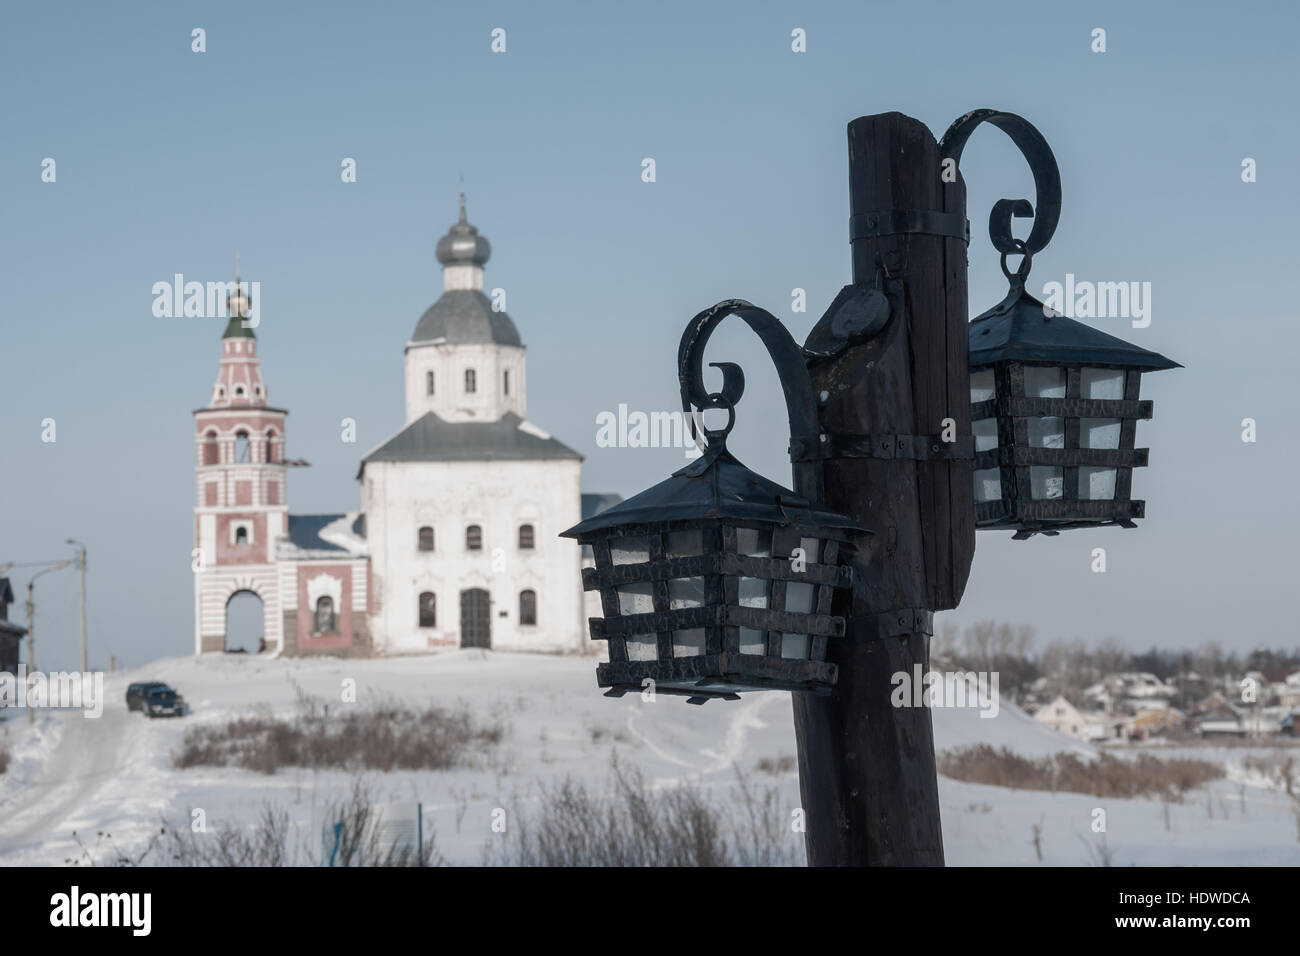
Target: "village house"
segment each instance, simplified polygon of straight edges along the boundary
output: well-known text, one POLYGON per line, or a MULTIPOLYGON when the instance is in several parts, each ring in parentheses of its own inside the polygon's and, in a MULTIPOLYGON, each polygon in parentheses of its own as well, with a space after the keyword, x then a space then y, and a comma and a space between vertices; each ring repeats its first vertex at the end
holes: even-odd
POLYGON ((0 577, 0 672, 8 672, 17 675, 21 639, 27 632, 26 628, 9 621, 8 612, 9 605, 15 600, 8 577, 0 577))

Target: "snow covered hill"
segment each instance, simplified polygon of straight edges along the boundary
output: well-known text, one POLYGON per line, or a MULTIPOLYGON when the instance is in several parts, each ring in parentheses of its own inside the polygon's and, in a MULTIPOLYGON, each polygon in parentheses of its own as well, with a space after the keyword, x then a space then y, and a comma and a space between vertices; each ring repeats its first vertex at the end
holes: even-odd
MULTIPOLYGON (((344 772, 283 769, 272 775, 225 768, 176 769, 172 763, 187 727, 264 709, 289 715, 295 709, 298 689, 340 708, 380 702, 465 704, 506 729, 502 743, 473 768, 367 775, 378 798, 423 803, 427 824, 436 829, 439 850, 453 863, 475 864, 493 840, 493 810, 525 813, 535 804, 536 783, 576 776, 600 787, 608 778, 611 755, 638 767, 656 787, 686 781, 707 788, 715 801, 729 799, 737 766, 760 786, 777 786, 790 809, 799 804, 789 695, 768 692, 695 708, 674 697, 643 704, 639 698, 607 699, 596 686, 592 659, 461 651, 444 655, 375 660, 287 659, 217 655, 163 660, 106 678, 107 705, 100 719, 84 719, 79 712, 41 712, 32 726, 15 710, 0 725, 0 741, 12 754, 9 770, 0 776, 0 864, 59 864, 82 853, 73 832, 89 847, 103 831, 118 848, 142 845, 165 819, 182 823, 201 808, 211 828, 226 820, 253 821, 266 801, 285 808, 306 833, 324 804, 345 794, 353 778, 344 772), (128 682, 163 679, 184 694, 193 714, 178 720, 151 720, 126 711, 123 697, 128 682), (356 681, 357 705, 343 703, 345 681, 356 681)), ((1300 862, 1297 822, 1288 796, 1243 778, 1218 782, 1170 808, 1167 830, 1162 802, 1013 790, 940 780, 946 854, 950 865, 1038 864, 1032 833, 1036 824, 1044 864, 1087 865, 1109 856, 1115 865, 1205 863, 1295 865, 1300 862), (1089 827, 1098 806, 1107 812, 1105 843, 1089 827)), ((1032 757, 1063 751, 1091 754, 1090 748, 1044 727, 1005 703, 995 719, 981 718, 977 709, 935 709, 936 746, 941 750, 983 742, 1032 757)), ((791 832, 780 836, 797 848, 802 838, 791 832)))

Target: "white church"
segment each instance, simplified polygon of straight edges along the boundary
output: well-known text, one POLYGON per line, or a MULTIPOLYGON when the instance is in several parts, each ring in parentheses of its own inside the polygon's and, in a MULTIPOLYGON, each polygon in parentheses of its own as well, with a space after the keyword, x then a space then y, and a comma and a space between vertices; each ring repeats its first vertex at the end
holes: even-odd
POLYGON ((464 647, 557 652, 586 651, 588 643, 586 619, 600 611, 588 608, 581 588, 581 548, 558 533, 618 500, 617 496, 580 493, 581 455, 526 419, 526 354, 516 325, 483 293, 483 272, 491 246, 466 219, 463 194, 459 220, 436 245, 445 291, 420 318, 405 349, 405 425, 360 461, 360 509, 325 515, 290 515, 287 503, 284 409, 272 407, 260 372, 254 333, 241 319, 250 306, 242 290, 231 297, 219 373, 207 407, 196 411, 195 652, 219 652, 227 649, 227 605, 240 592, 253 592, 263 603, 265 652, 289 655, 394 655, 464 647))

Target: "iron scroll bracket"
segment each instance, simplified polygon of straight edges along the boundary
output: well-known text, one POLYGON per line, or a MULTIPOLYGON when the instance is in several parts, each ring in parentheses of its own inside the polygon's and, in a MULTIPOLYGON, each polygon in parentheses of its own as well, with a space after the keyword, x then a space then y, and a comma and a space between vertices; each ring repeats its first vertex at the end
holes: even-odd
POLYGON ((977 109, 959 118, 948 128, 938 145, 941 158, 959 164, 965 144, 976 128, 986 122, 1004 131, 1021 151, 1029 165, 1035 181, 1036 200, 1034 205, 1023 199, 1004 199, 994 204, 990 214, 989 231, 993 245, 1000 252, 1008 255, 1027 251, 1031 255, 1040 251, 1050 242, 1058 223, 1061 209, 1061 180, 1058 166, 1048 143, 1033 125, 1018 115, 991 109, 977 109), (1028 238, 1021 243, 1012 237, 1011 222, 1012 217, 1034 217, 1033 227, 1028 238))
POLYGON ((785 398, 791 444, 794 490, 815 505, 823 504, 822 468, 818 452, 820 431, 815 396, 805 353, 781 321, 769 312, 742 299, 728 299, 700 312, 688 323, 680 341, 678 355, 678 375, 683 409, 691 423, 693 438, 696 430, 691 405, 702 410, 732 406, 739 402, 744 390, 744 373, 735 363, 710 363, 723 373, 723 386, 716 392, 710 392, 703 382, 703 356, 710 336, 721 321, 732 314, 741 317, 759 337, 768 351, 779 377, 785 398))

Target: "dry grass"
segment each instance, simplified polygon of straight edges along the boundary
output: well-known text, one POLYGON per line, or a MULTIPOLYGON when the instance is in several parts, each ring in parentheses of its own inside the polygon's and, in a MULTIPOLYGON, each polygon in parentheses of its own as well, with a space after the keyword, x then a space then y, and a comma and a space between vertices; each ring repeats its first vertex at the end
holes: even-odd
POLYGON ((1279 750, 1275 750, 1268 754, 1262 755, 1249 755, 1243 759, 1243 765, 1246 769, 1257 771, 1263 775, 1273 784, 1284 790, 1290 796, 1300 798, 1300 763, 1294 754, 1279 750))
POLYGON ((776 776, 783 775, 793 772, 797 766, 796 758, 786 753, 776 758, 762 758, 758 761, 757 769, 761 772, 776 776))
POLYGON ((940 753, 937 772, 954 780, 1016 789, 1073 792, 1114 798, 1159 797, 1179 803, 1187 791, 1225 775, 1221 765, 1207 761, 1177 758, 1163 759, 1142 753, 1134 759, 1121 759, 1104 753, 1094 760, 1085 760, 1073 754, 1060 753, 1040 758, 1027 758, 1009 751, 982 744, 940 753))
MULTIPOLYGON (((187 821, 164 824, 143 849, 127 853, 115 846, 109 833, 99 832, 94 847, 87 847, 74 832, 82 855, 63 861, 71 865, 225 867, 322 866, 321 834, 296 832, 285 810, 266 802, 256 823, 249 825, 226 822, 214 830, 194 830, 187 821)), ((348 796, 327 806, 320 819, 341 825, 332 865, 338 867, 380 867, 437 866, 445 862, 436 847, 436 835, 431 832, 425 840, 422 858, 412 846, 396 846, 383 840, 373 796, 362 778, 357 777, 348 796)))
POLYGON ((501 845, 486 855, 488 865, 562 867, 589 866, 631 867, 764 866, 802 864, 802 840, 792 833, 777 787, 755 793, 739 770, 730 800, 722 805, 710 801, 707 793, 689 784, 657 791, 648 785, 639 770, 626 768, 614 760, 609 791, 603 794, 568 776, 557 784, 539 786, 538 809, 514 821, 501 845))
POLYGON ((173 757, 178 769, 200 766, 239 767, 270 774, 283 766, 354 771, 443 770, 469 763, 471 758, 500 744, 504 731, 499 723, 479 724, 464 705, 452 710, 431 704, 419 710, 397 705, 345 710, 328 715, 307 700, 291 718, 260 714, 236 718, 224 724, 198 725, 187 730, 180 752, 173 757))

